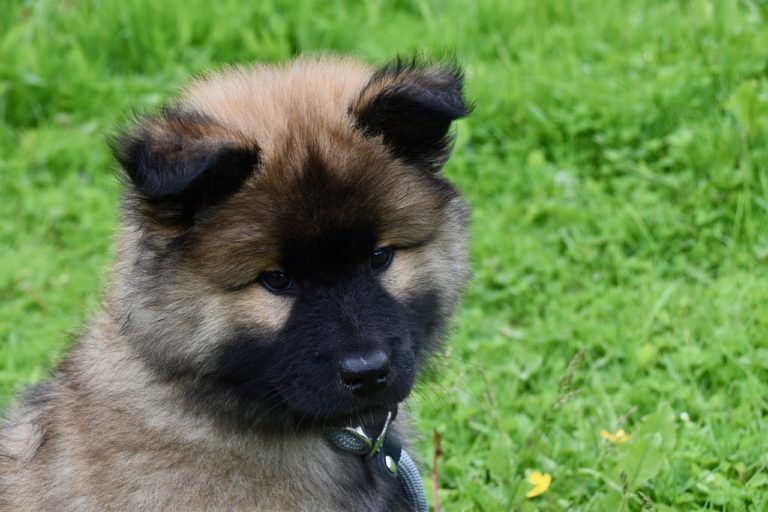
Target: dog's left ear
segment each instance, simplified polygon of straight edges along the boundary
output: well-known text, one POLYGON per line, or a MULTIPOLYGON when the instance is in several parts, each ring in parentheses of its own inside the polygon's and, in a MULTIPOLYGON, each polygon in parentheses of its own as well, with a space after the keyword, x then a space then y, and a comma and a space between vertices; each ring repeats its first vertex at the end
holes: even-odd
POLYGON ((425 65, 415 59, 409 62, 399 60, 376 71, 350 110, 356 126, 368 136, 382 136, 384 142, 393 154, 409 163, 434 172, 439 171, 448 158, 453 138, 448 131, 453 121, 469 114, 471 110, 463 97, 463 74, 458 68, 441 65, 425 65))

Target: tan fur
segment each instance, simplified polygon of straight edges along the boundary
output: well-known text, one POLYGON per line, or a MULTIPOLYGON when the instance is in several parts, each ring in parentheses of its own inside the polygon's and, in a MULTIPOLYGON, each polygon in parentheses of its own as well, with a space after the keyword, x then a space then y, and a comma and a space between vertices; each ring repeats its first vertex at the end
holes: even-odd
MULTIPOLYGON (((0 433, 0 511, 195 510, 323 511, 344 510, 338 500, 361 469, 318 434, 300 434, 280 440, 223 430, 208 416, 192 414, 182 406, 185 390, 157 378, 144 361, 154 354, 174 354, 175 359, 206 366, 221 340, 235 325, 250 324, 277 333, 288 319, 293 299, 268 293, 263 287, 238 287, 265 270, 277 268, 279 253, 270 219, 279 214, 279 198, 300 178, 310 150, 350 184, 377 178, 386 223, 380 244, 402 247, 381 282, 395 299, 408 300, 421 283, 434 285, 443 298, 443 315, 449 315, 468 276, 465 226, 468 209, 458 197, 448 204, 421 185, 426 178, 392 156, 379 137, 366 137, 354 128, 351 113, 362 108, 378 91, 395 83, 396 77, 369 84, 373 69, 349 59, 329 58, 299 59, 283 67, 232 68, 196 81, 180 96, 179 106, 212 117, 214 124, 186 125, 155 119, 141 126, 163 145, 179 132, 205 145, 229 144, 261 150, 261 172, 254 174, 237 193, 206 215, 186 234, 188 257, 173 267, 159 265, 157 273, 146 274, 178 229, 138 222, 129 216, 121 224, 115 245, 116 259, 102 310, 51 380, 35 391, 28 402, 17 407, 0 433), (264 220, 256 223, 254 211, 264 220)), ((362 490, 351 499, 355 510, 378 510, 379 498, 362 490)), ((402 409, 394 430, 406 435, 405 413, 402 409)))
MULTIPOLYGON (((469 277, 469 265, 466 249, 466 233, 456 230, 455 226, 465 221, 467 211, 462 202, 458 201, 446 210, 445 217, 437 221, 431 242, 427 245, 404 251, 400 251, 393 263, 393 271, 383 275, 383 284, 392 295, 402 300, 410 298, 412 292, 427 284, 438 286, 446 304, 455 304, 466 281, 469 277), (453 269, 447 274, 444 269, 453 269), (436 281, 433 276, 441 276, 436 281)), ((448 315, 452 314, 452 309, 446 309, 443 314, 448 315)))
POLYGON ((182 103, 202 112, 210 112, 218 122, 239 132, 249 140, 257 140, 268 166, 274 160, 289 157, 300 165, 299 154, 284 151, 286 147, 296 141, 316 139, 326 152, 334 152, 333 137, 350 132, 347 111, 370 77, 373 69, 354 60, 328 57, 323 59, 301 58, 282 68, 258 64, 250 68, 232 68, 196 81, 181 96, 182 103), (317 126, 324 126, 320 132, 317 126))

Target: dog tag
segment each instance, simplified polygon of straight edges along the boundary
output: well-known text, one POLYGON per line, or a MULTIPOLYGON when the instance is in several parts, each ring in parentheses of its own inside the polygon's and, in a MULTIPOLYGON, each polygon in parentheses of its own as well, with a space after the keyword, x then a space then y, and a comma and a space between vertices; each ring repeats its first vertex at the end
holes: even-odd
POLYGON ((388 435, 385 439, 380 449, 375 455, 372 460, 372 465, 376 474, 385 479, 396 479, 398 476, 397 467, 400 460, 402 449, 401 444, 396 440, 388 435))

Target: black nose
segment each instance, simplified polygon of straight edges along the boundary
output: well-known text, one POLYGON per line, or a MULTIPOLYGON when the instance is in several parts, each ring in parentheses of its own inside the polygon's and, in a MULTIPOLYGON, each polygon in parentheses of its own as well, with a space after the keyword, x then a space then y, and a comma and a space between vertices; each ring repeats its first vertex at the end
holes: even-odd
POLYGON ((357 396, 370 396, 385 387, 390 370, 391 365, 389 356, 383 350, 376 350, 371 352, 347 356, 341 360, 339 374, 343 383, 357 396))

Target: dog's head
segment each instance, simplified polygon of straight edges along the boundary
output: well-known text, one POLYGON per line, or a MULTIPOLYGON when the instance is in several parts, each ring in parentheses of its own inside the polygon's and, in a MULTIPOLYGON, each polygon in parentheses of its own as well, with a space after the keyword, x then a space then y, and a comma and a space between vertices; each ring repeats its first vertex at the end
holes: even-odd
POLYGON ((240 426, 276 427, 327 424, 390 408, 407 397, 419 368, 437 343, 468 276, 466 237, 467 209, 457 191, 439 173, 450 152, 450 123, 468 113, 459 72, 452 67, 399 62, 376 71, 350 60, 327 59, 295 61, 287 66, 231 70, 194 81, 174 105, 140 121, 115 140, 114 151, 128 178, 123 204, 125 224, 118 242, 118 260, 112 305, 135 349, 162 377, 178 383, 193 405, 240 426))

